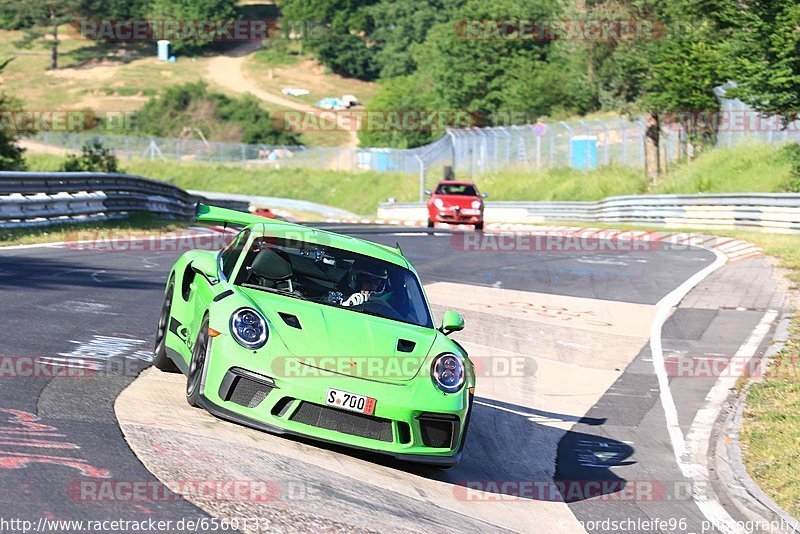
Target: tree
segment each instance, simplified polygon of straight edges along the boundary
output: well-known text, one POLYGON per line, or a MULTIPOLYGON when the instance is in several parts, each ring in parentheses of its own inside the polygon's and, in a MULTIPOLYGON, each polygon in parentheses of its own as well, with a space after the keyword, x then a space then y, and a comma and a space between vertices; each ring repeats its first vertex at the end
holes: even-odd
POLYGON ((373 29, 366 38, 375 44, 376 49, 375 60, 378 64, 381 78, 385 79, 414 73, 416 66, 411 49, 412 45, 424 42, 431 27, 438 23, 452 22, 455 11, 464 5, 465 0, 399 0, 389 1, 385 0, 369 7, 367 11, 372 21, 373 29))
POLYGON ((646 173, 654 181, 662 169, 659 163, 660 135, 665 119, 676 117, 686 130, 690 141, 714 141, 714 123, 703 124, 696 118, 709 115, 720 108, 712 89, 727 80, 732 68, 724 53, 729 41, 729 28, 722 15, 728 8, 725 0, 665 0, 658 3, 630 0, 619 6, 630 20, 655 21, 657 29, 662 29, 648 38, 611 42, 607 44, 602 52, 588 58, 593 61, 601 96, 616 109, 633 114, 646 113, 645 152, 646 173))
POLYGON ((61 171, 72 172, 106 172, 110 173, 121 172, 118 168, 118 160, 116 156, 97 139, 84 143, 80 157, 70 153, 60 169, 61 171))
POLYGON ((220 93, 211 92, 203 82, 197 82, 168 87, 160 97, 153 97, 135 114, 134 119, 137 129, 149 135, 168 137, 176 137, 184 135, 186 131, 194 132, 200 131, 207 139, 248 143, 283 144, 300 144, 294 133, 282 130, 274 126, 268 113, 260 107, 260 102, 250 94, 236 99, 220 93))
MULTIPOLYGON (((149 7, 146 11, 147 17, 152 20, 208 21, 215 20, 225 21, 236 19, 237 13, 235 8, 236 0, 151 0, 149 7)), ((184 52, 194 50, 210 43, 210 40, 176 40, 171 43, 173 49, 177 52, 184 52)))
MULTIPOLYGON (((25 170, 26 166, 23 156, 25 150, 17 145, 18 138, 21 132, 0 128, 0 170, 25 170)), ((14 111, 14 109, 19 109, 18 102, 3 93, 0 93, 0 115, 14 111)), ((13 58, 0 63, 0 74, 12 60, 13 58)))
POLYGON ((14 20, 23 28, 23 37, 14 44, 23 47, 30 47, 35 42, 44 40, 50 48, 51 54, 50 70, 58 69, 58 48, 59 44, 58 31, 61 25, 71 22, 76 16, 78 9, 78 0, 26 0, 22 2, 7 1, 3 9, 8 9, 7 13, 13 13, 14 20))
POLYGON ((303 39, 303 47, 315 52, 322 63, 335 73, 364 80, 373 80, 378 76, 379 68, 375 55, 380 48, 368 38, 373 28, 373 21, 367 9, 378 0, 284 0, 281 4, 282 24, 288 26, 312 24, 316 27, 312 40, 303 39))
POLYGON ((378 93, 373 98, 367 110, 367 115, 379 119, 370 121, 362 122, 359 134, 359 145, 365 147, 412 148, 430 143, 437 137, 443 134, 442 128, 434 123, 427 126, 414 127, 406 129, 402 128, 402 119, 417 121, 427 112, 433 112, 435 118, 435 98, 430 92, 430 85, 418 75, 412 75, 394 78, 385 82, 378 93))
POLYGON ((726 12, 735 30, 728 49, 736 70, 735 80, 740 86, 730 94, 740 98, 765 114, 781 116, 785 124, 797 119, 800 112, 800 19, 800 4, 792 1, 772 1, 745 0, 737 3, 737 7, 726 12))
POLYGON ((485 21, 486 25, 471 33, 467 30, 455 31, 456 23, 452 21, 439 23, 430 30, 424 43, 412 47, 415 61, 421 74, 432 81, 434 92, 439 95, 442 106, 448 109, 458 109, 476 112, 487 117, 505 105, 509 82, 515 79, 521 81, 515 69, 537 69, 547 58, 549 43, 528 39, 507 39, 494 33, 494 21, 519 19, 526 20, 544 20, 552 18, 557 11, 556 3, 532 2, 528 0, 499 0, 491 3, 480 0, 468 0, 466 4, 453 15, 453 21, 485 21))
POLYGON ((144 17, 149 6, 152 0, 80 0, 77 10, 82 17, 90 19, 119 20, 123 20, 144 17))

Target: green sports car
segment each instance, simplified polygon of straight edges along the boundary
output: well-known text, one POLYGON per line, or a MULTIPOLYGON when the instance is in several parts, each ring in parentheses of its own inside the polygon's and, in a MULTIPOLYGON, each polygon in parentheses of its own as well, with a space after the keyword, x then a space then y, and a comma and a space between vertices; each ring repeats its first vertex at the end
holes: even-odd
POLYGON ((463 318, 453 311, 445 312, 441 326, 436 328, 417 274, 399 249, 321 230, 226 209, 197 205, 197 220, 230 224, 244 228, 222 251, 194 250, 181 255, 170 271, 157 331, 154 366, 165 371, 179 370, 187 376, 186 397, 190 405, 203 407, 216 416, 268 432, 304 436, 323 441, 387 454, 401 459, 444 467, 455 465, 460 459, 471 411, 476 373, 464 349, 447 335, 464 327, 463 318))

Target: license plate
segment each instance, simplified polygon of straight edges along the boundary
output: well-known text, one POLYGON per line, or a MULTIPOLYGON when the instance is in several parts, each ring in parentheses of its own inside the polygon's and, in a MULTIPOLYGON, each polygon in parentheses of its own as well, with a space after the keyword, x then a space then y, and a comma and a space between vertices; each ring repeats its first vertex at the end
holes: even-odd
POLYGON ((480 214, 480 210, 478 209, 462 209, 461 212, 464 215, 478 215, 480 214))
POLYGON ((369 397, 357 394, 342 391, 331 388, 328 392, 326 399, 326 404, 331 406, 369 415, 373 414, 375 409, 376 399, 369 397))

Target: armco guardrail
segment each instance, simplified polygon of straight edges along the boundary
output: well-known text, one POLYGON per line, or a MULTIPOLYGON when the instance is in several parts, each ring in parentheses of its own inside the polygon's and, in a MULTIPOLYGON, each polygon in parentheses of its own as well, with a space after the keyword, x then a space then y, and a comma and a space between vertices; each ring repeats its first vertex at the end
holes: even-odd
MULTIPOLYGON (((800 194, 789 193, 771 194, 744 193, 740 194, 646 195, 612 197, 596 202, 487 202, 485 206, 486 223, 542 223, 554 221, 576 221, 659 225, 677 227, 736 227, 783 232, 800 232, 800 194)), ((418 220, 427 220, 427 211, 423 203, 381 203, 378 213, 379 219, 418 220)))
POLYGON ((196 202, 201 201, 220 206, 246 211, 249 205, 245 202, 215 199, 210 200, 189 193, 178 187, 168 183, 132 175, 113 173, 55 172, 49 173, 0 171, 0 227, 6 228, 47 225, 56 223, 79 222, 125 217, 129 212, 146 212, 164 217, 189 218, 193 216, 196 202))

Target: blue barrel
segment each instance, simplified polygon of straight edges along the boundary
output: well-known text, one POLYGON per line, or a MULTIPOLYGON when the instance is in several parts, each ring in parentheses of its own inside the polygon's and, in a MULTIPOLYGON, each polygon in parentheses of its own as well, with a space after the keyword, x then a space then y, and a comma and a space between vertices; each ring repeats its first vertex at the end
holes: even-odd
POLYGON ((597 168, 597 137, 593 136, 575 136, 570 139, 571 147, 571 167, 576 169, 587 170, 597 168))
POLYGON ((170 40, 157 40, 157 56, 158 60, 163 61, 169 61, 169 50, 170 40))

